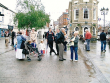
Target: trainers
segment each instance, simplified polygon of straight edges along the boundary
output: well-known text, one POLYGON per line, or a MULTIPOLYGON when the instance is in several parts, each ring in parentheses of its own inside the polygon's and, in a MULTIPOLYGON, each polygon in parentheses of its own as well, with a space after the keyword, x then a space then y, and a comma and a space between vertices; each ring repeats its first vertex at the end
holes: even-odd
POLYGON ((77 62, 79 60, 73 60, 77 62))

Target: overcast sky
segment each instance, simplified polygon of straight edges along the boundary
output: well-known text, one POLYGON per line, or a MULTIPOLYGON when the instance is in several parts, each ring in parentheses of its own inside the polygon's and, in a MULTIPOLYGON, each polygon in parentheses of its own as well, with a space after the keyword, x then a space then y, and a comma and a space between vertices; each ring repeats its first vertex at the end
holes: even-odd
MULTIPOLYGON (((48 13, 50 12, 51 18, 51 20, 57 20, 58 18, 62 13, 63 12, 67 11, 65 10, 68 9, 69 1, 72 1, 70 0, 41 0, 44 6, 45 6, 45 10, 47 14, 48 13)), ((16 5, 16 0, 0 0, 0 3, 4 4, 6 6, 10 9, 14 11, 15 11, 16 5)), ((109 0, 99 0, 99 3, 98 8, 101 9, 103 7, 107 8, 108 6, 109 10, 110 8, 109 0)), ((109 12, 107 16, 106 15, 106 20, 109 21, 110 21, 110 10, 109 12)), ((103 19, 103 17, 100 12, 100 9, 98 13, 99 18, 103 19)), ((98 23, 103 23, 103 20, 100 22, 98 23)))

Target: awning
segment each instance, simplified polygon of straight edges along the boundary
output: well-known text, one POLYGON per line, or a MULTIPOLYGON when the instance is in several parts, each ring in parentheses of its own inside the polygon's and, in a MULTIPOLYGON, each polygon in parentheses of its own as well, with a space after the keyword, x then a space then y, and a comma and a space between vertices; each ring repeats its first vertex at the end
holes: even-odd
POLYGON ((0 28, 4 29, 8 29, 8 26, 6 25, 0 25, 0 28))

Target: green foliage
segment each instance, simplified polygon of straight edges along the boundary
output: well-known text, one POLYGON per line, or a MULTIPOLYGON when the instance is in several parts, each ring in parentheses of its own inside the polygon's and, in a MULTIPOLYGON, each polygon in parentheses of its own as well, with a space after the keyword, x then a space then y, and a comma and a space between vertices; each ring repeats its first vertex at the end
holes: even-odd
POLYGON ((14 18, 14 24, 15 22, 16 26, 17 24, 19 29, 24 28, 31 28, 32 30, 33 27, 37 29, 42 28, 47 24, 45 23, 49 23, 50 22, 49 15, 47 14, 45 14, 44 10, 39 8, 41 6, 37 5, 37 2, 33 0, 24 0, 24 2, 20 1, 18 3, 17 7, 20 7, 22 9, 18 9, 18 14, 17 12, 14 18))
POLYGON ((94 28, 96 25, 97 24, 93 24, 94 28))

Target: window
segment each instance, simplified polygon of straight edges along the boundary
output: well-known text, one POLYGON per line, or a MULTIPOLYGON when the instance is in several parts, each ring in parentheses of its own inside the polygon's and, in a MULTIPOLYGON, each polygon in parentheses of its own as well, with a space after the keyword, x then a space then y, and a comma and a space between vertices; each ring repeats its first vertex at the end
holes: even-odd
POLYGON ((75 31, 79 31, 79 28, 77 27, 76 26, 75 31))
POLYGON ((89 2, 89 0, 83 0, 83 2, 89 2))
POLYGON ((77 20, 78 20, 79 16, 79 10, 77 9, 75 9, 74 14, 74 19, 77 20))
POLYGON ((84 19, 89 19, 89 12, 87 8, 84 8, 84 19))
POLYGON ((94 9, 93 12, 93 19, 96 20, 96 9, 94 9))

